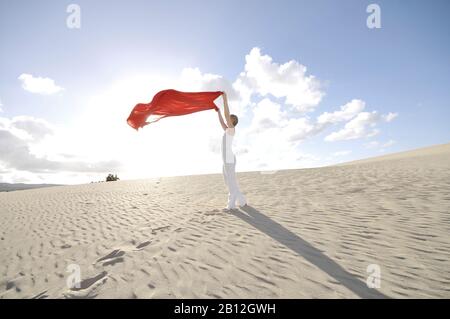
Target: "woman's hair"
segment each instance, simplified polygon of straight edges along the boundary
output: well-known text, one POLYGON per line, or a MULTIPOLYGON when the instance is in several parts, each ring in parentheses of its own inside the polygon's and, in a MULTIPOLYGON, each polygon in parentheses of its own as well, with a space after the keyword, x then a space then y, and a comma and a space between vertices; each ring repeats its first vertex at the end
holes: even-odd
POLYGON ((239 120, 238 121, 238 117, 234 114, 230 114, 230 117, 233 123, 233 126, 236 126, 237 125, 239 120))

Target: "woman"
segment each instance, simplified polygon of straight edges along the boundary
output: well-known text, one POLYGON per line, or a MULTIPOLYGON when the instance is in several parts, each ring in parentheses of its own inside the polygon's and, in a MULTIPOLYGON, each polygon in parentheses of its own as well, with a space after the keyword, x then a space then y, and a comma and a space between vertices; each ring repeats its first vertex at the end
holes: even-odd
POLYGON ((236 158, 232 150, 232 144, 235 133, 235 127, 238 123, 238 118, 235 114, 230 114, 227 100, 227 96, 225 92, 223 92, 224 112, 226 124, 219 109, 215 109, 218 113, 220 123, 224 131, 221 150, 222 150, 223 170, 224 179, 229 191, 228 200, 228 204, 226 208, 228 211, 236 208, 236 203, 240 206, 246 206, 246 200, 244 196, 240 191, 236 178, 235 170, 236 162, 236 158))

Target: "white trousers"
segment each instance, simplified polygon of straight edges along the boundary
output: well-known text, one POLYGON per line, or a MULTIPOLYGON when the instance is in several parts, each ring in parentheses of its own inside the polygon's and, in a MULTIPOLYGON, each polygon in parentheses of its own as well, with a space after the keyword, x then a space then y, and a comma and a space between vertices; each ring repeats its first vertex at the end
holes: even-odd
POLYGON ((243 206, 246 204, 246 200, 244 196, 240 191, 237 181, 235 171, 236 159, 234 159, 234 163, 223 163, 223 171, 224 179, 229 191, 228 199, 228 203, 227 208, 231 209, 236 207, 236 202, 239 206, 243 206))

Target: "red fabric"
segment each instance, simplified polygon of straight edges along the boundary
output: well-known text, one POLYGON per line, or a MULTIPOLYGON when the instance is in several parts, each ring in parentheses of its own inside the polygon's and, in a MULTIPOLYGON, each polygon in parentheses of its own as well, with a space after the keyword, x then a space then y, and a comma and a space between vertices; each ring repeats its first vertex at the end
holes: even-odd
POLYGON ((184 115, 196 112, 212 109, 219 110, 213 101, 223 93, 221 91, 207 92, 182 92, 171 89, 158 92, 149 104, 140 103, 135 106, 127 120, 127 123, 136 130, 167 116, 175 116, 184 115), (160 116, 153 121, 147 122, 147 118, 151 115, 160 116))

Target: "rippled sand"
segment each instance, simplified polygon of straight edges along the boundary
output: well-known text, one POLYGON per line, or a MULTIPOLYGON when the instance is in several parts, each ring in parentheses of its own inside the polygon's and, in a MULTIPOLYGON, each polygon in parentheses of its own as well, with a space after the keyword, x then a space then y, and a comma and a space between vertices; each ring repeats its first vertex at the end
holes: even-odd
POLYGON ((279 171, 274 174, 244 173, 239 175, 240 186, 248 198, 250 206, 230 213, 223 212, 226 196, 223 180, 220 175, 193 176, 69 186, 0 193, 0 298, 306 298, 365 298, 450 297, 450 143, 417 151, 325 168, 279 171), (368 276, 367 266, 377 264, 381 270, 380 289, 371 289, 365 284, 368 276), (75 268, 81 271, 80 286, 71 288, 66 284, 75 268))

